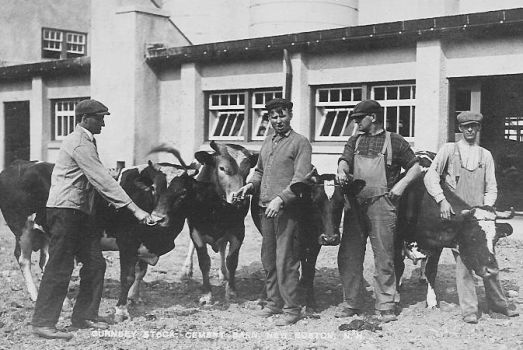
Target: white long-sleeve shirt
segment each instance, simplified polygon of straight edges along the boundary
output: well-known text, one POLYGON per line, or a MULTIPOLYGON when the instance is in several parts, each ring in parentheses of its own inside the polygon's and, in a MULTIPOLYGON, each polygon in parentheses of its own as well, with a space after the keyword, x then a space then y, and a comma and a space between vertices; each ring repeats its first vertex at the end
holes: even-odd
MULTIPOLYGON (((428 192, 438 203, 445 198, 440 183, 440 176, 444 176, 446 184, 454 191, 456 188, 456 175, 459 175, 460 169, 456 169, 456 165, 461 163, 455 160, 455 143, 446 143, 437 154, 426 174, 424 178, 424 182, 428 192)), ((495 167, 493 157, 489 151, 477 145, 471 145, 463 140, 456 142, 461 156, 462 165, 469 170, 473 170, 477 167, 480 160, 480 158, 485 168, 485 182, 484 205, 494 206, 497 198, 497 184, 495 176, 495 167)))

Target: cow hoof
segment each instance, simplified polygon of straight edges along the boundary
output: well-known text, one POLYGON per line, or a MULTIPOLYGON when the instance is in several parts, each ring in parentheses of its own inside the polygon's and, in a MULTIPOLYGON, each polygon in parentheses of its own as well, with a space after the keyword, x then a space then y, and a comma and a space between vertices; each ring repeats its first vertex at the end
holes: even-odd
POLYGON ((211 292, 208 293, 203 295, 199 300, 200 307, 201 306, 208 306, 210 305, 212 300, 212 296, 211 292))
POLYGON ((225 296, 226 300, 229 301, 234 299, 238 296, 237 295, 236 291, 231 288, 227 285, 226 287, 226 291, 225 296))
POLYGON ((262 297, 261 297, 257 299, 256 304, 261 306, 264 307, 267 303, 266 298, 262 297))
POLYGON ((117 306, 115 310, 114 319, 115 323, 120 323, 126 320, 131 318, 128 311, 126 306, 117 306))

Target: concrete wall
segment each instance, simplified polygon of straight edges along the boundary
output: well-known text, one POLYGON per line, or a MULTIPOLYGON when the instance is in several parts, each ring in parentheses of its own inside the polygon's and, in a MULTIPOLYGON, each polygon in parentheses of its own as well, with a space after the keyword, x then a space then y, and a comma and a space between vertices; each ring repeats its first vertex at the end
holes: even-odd
MULTIPOLYGON (((0 32, 0 66, 3 62, 15 64, 41 61, 41 53, 42 27, 70 30, 88 33, 90 24, 90 0, 2 0, 1 4, 0 21, 2 28, 0 32)), ((89 33, 87 52, 89 53, 89 33)))
POLYGON ((92 97, 103 101, 109 108, 112 114, 111 122, 99 137, 99 151, 102 161, 112 167, 116 161, 124 161, 128 164, 137 164, 145 161, 149 149, 157 144, 161 127, 159 123, 160 104, 159 100, 160 92, 157 74, 145 63, 144 52, 148 43, 163 43, 168 46, 183 46, 188 44, 182 34, 169 22, 167 14, 153 5, 149 0, 130 0, 121 2, 117 0, 92 0, 92 38, 93 46, 91 58, 91 81, 92 97), (106 34, 110 28, 111 35, 106 34))

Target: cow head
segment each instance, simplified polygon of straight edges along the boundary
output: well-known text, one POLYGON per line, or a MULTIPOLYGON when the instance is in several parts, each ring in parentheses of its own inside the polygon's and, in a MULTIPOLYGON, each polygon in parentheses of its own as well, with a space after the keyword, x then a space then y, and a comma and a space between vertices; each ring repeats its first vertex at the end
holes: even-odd
MULTIPOLYGON (((174 224, 179 225, 183 225, 186 214, 186 209, 184 205, 191 196, 195 185, 195 181, 194 177, 198 174, 198 168, 193 164, 187 166, 176 149, 167 145, 161 145, 152 149, 150 153, 155 152, 165 152, 170 153, 178 159, 181 165, 177 165, 168 163, 158 163, 154 164, 150 162, 147 171, 151 173, 163 174, 164 180, 158 188, 155 205, 151 214, 160 226, 165 227, 170 227, 174 224)), ((177 230, 182 228, 180 227, 174 229, 177 230)))
POLYGON ((464 210, 460 213, 463 218, 463 227, 458 237, 459 248, 462 259, 467 267, 474 270, 478 276, 487 277, 498 273, 498 266, 495 257, 495 244, 499 238, 509 236, 512 232, 512 228, 510 224, 502 223, 496 223, 497 216, 495 211, 492 207, 486 206, 481 207, 476 207, 469 210, 464 210))
POLYGON ((315 168, 308 175, 304 182, 295 183, 291 185, 291 190, 303 201, 305 206, 309 206, 312 210, 306 216, 305 220, 311 219, 316 223, 320 223, 320 234, 318 238, 320 244, 325 245, 337 245, 340 241, 340 233, 339 228, 345 200, 343 195, 355 195, 364 187, 365 183, 361 180, 355 180, 348 185, 343 187, 335 183, 335 174, 318 174, 315 168))
MULTIPOLYGON (((243 186, 251 168, 254 167, 257 161, 258 155, 251 152, 241 146, 232 144, 218 144, 213 141, 209 144, 214 152, 199 151, 195 153, 195 157, 203 166, 197 179, 199 181, 209 183, 213 185, 215 191, 221 199, 230 204, 234 202, 232 196, 233 193, 237 191, 243 186)), ((236 202, 239 206, 246 203, 236 202)))

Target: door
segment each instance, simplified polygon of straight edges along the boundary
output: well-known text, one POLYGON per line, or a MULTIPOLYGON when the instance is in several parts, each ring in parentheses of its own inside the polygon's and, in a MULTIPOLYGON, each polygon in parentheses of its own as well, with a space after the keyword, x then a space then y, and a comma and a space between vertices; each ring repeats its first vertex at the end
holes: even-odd
POLYGON ((29 160, 30 154, 30 132, 29 128, 30 124, 30 120, 29 101, 21 101, 17 102, 8 102, 4 103, 5 134, 4 138, 5 142, 5 161, 4 166, 8 165, 12 162, 17 159, 29 160))

